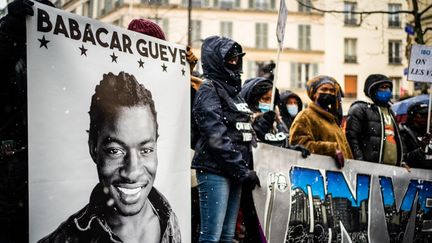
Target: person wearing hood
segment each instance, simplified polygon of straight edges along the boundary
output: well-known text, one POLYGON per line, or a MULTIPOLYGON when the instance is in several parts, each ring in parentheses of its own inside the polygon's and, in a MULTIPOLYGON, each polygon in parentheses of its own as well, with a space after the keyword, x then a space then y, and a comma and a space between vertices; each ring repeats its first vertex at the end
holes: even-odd
POLYGON ((338 90, 339 86, 336 80, 329 76, 320 75, 311 79, 307 83, 307 93, 312 101, 307 108, 300 112, 294 120, 291 127, 290 143, 303 145, 313 153, 330 156, 335 158, 336 165, 341 169, 344 165, 344 160, 354 158, 346 138, 340 126, 339 118, 338 118, 340 109, 337 94, 341 92, 338 90))
POLYGON ((279 106, 275 105, 281 102, 277 90, 273 106, 271 104, 272 88, 273 84, 272 81, 263 77, 257 77, 246 80, 245 83, 240 92, 240 96, 246 101, 253 114, 253 121, 252 126, 259 140, 260 141, 269 144, 281 147, 297 150, 301 152, 303 157, 307 157, 310 153, 307 149, 300 145, 292 146, 289 143, 287 135, 289 131, 286 125, 283 121, 279 111, 279 106))
POLYGON ((194 99, 192 114, 193 120, 197 125, 200 135, 195 146, 195 152, 192 162, 192 168, 196 169, 197 175, 200 204, 200 231, 199 242, 232 242, 234 237, 236 221, 239 209, 242 186, 247 186, 252 190, 256 185, 260 186, 259 178, 253 170, 252 149, 253 134, 251 122, 251 111, 246 103, 238 94, 241 88, 242 59, 245 54, 239 44, 230 38, 215 36, 204 39, 201 49, 201 60, 205 79, 199 88, 194 99))
POLYGON ((349 110, 346 122, 346 135, 355 159, 378 163, 400 166, 402 158, 403 151, 398 128, 394 115, 390 107, 390 99, 392 95, 392 82, 387 76, 380 74, 371 74, 366 79, 364 87, 364 92, 366 96, 370 98, 373 102, 357 101, 352 104, 349 110))
POLYGON ((295 93, 288 90, 288 91, 283 92, 280 96, 281 102, 281 111, 280 111, 282 118, 283 121, 286 125, 289 131, 292 123, 299 112, 302 111, 303 107, 303 103, 299 96, 295 93))
POLYGON ((429 107, 427 103, 417 102, 410 105, 407 110, 407 118, 406 122, 399 124, 400 134, 403 144, 404 160, 410 168, 432 169, 432 147, 430 143, 431 138, 431 134, 427 132, 427 127, 428 115, 429 107), (426 153, 426 147, 428 147, 428 151, 426 153))

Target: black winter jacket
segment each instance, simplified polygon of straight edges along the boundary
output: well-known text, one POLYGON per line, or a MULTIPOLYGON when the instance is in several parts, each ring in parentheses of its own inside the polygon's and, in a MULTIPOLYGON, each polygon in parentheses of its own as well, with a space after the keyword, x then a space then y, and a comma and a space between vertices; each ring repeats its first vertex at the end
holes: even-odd
POLYGON ((239 75, 226 70, 223 64, 225 55, 234 45, 241 53, 241 47, 231 39, 214 36, 206 39, 202 46, 202 59, 204 74, 207 78, 200 87, 197 92, 194 100, 192 113, 194 121, 197 125, 200 135, 195 147, 195 154, 192 163, 192 168, 218 174, 228 178, 241 181, 246 178, 249 168, 252 168, 252 161, 251 142, 253 138, 251 122, 251 112, 246 103, 238 94, 240 88, 239 75))
POLYGON ((419 133, 414 129, 406 123, 399 124, 400 135, 403 142, 404 156, 404 160, 409 166, 413 168, 432 169, 432 160, 431 158, 432 150, 430 147, 427 155, 420 144, 419 138, 422 134, 419 133))
MULTIPOLYGON (((349 110, 346 122, 346 136, 349 143, 355 159, 378 163, 382 163, 383 158, 384 136, 384 120, 381 111, 377 105, 361 101, 356 101, 351 106, 349 110)), ((401 164, 403 149, 397 124, 395 121, 393 112, 389 109, 390 114, 392 115, 392 119, 395 130, 395 138, 397 145, 397 165, 401 164)))

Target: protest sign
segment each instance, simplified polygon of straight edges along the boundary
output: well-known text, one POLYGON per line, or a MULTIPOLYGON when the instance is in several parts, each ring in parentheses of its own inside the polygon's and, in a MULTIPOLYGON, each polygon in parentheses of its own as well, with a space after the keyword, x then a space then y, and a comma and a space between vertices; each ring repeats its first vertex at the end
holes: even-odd
POLYGON ((130 167, 120 168, 116 172, 123 180, 101 190, 106 196, 114 198, 114 202, 108 200, 104 206, 113 207, 115 211, 121 211, 119 204, 129 207, 150 190, 152 178, 156 173, 154 186, 160 193, 152 190, 154 201, 149 197, 153 210, 157 214, 162 226, 173 223, 164 216, 173 216, 158 208, 168 209, 170 205, 178 220, 183 242, 190 242, 190 163, 189 140, 190 135, 189 72, 185 47, 138 33, 35 3, 34 14, 27 19, 28 97, 29 167, 29 224, 30 242, 34 242, 51 233, 63 222, 89 203, 90 195, 105 172, 100 162, 101 153, 116 159, 121 155, 130 167), (110 114, 112 118, 102 118, 102 130, 97 130, 96 137, 107 131, 115 131, 106 138, 111 147, 100 150, 89 137, 90 122, 89 113, 91 102, 106 105, 101 114, 110 114), (141 182, 128 182, 125 175, 133 170, 135 156, 152 156, 151 163, 157 167, 156 171, 150 171, 141 182), (124 102, 135 89, 139 90, 138 98, 142 99, 147 109, 121 108, 111 106, 115 99, 124 102), (116 86, 111 82, 127 82, 136 80, 141 86, 126 85, 106 90, 113 93, 112 99, 103 100, 99 93, 94 96, 96 87, 102 92, 102 82, 116 86), (126 139, 142 135, 138 129, 147 126, 150 136, 149 141, 143 141, 138 149, 117 138, 123 133, 127 133, 126 139), (157 115, 157 125, 147 121, 154 121, 154 110, 157 115), (155 110, 149 104, 150 100, 154 101, 155 110), (142 85, 149 91, 142 91, 142 85), (148 116, 138 116, 142 113, 148 116), (157 130, 157 134, 150 132, 157 130))
POLYGON ((346 161, 344 168, 340 170, 336 166, 333 158, 317 155, 312 155, 305 159, 298 152, 264 144, 260 144, 254 152, 255 169, 261 181, 261 187, 254 190, 254 198, 258 215, 261 223, 270 229, 267 239, 271 243, 283 242, 426 242, 432 238, 432 175, 429 170, 413 169, 409 173, 405 168, 361 161, 351 160, 346 161))

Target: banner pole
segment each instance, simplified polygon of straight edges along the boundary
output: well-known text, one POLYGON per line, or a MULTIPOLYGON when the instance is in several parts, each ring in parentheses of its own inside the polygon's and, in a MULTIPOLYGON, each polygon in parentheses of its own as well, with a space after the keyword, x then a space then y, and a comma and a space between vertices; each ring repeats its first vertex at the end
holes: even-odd
POLYGON ((281 49, 282 49, 281 44, 280 44, 278 48, 277 58, 276 63, 276 65, 274 73, 274 77, 272 89, 271 104, 272 109, 274 108, 273 105, 275 97, 276 84, 277 84, 278 77, 278 73, 280 57, 281 49))

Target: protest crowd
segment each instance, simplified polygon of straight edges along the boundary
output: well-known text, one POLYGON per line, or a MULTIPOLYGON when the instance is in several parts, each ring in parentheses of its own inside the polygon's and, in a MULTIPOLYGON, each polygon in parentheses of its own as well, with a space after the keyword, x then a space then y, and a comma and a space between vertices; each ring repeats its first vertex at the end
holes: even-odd
MULTIPOLYGON (((196 72, 194 68, 198 59, 188 46, 186 58, 190 65, 191 81, 191 149, 195 150, 191 164, 196 173, 192 190, 192 242, 266 242, 254 206, 252 192, 256 187, 260 187, 260 179, 254 169, 253 148, 262 143, 298 151, 305 158, 311 154, 318 154, 332 157, 336 166, 342 170, 346 160, 352 159, 403 167, 409 172, 411 168, 432 169, 432 150, 428 149, 432 135, 426 131, 429 107, 427 102, 415 102, 409 105, 404 119, 398 119, 392 108, 392 80, 384 74, 370 74, 365 81, 364 91, 368 101, 355 101, 347 111, 341 110, 344 91, 336 79, 323 73, 307 81, 306 92, 310 100, 301 100, 298 95, 289 90, 274 89, 274 62, 256 77, 242 80, 243 57, 248 54, 243 51, 242 44, 226 37, 212 36, 204 40, 201 47, 201 59, 203 73, 196 72)), ((2 76, 2 88, 0 92, 0 147, 0 242, 26 242, 28 229, 27 140, 27 95, 25 19, 26 15, 33 15, 30 2, 23 0, 15 0, 8 5, 9 14, 0 20, 0 65, 2 76)), ((134 19, 128 29, 165 40, 165 34, 158 25, 147 19, 134 19)), ((38 0, 45 5, 53 6, 49 0, 38 0)))

